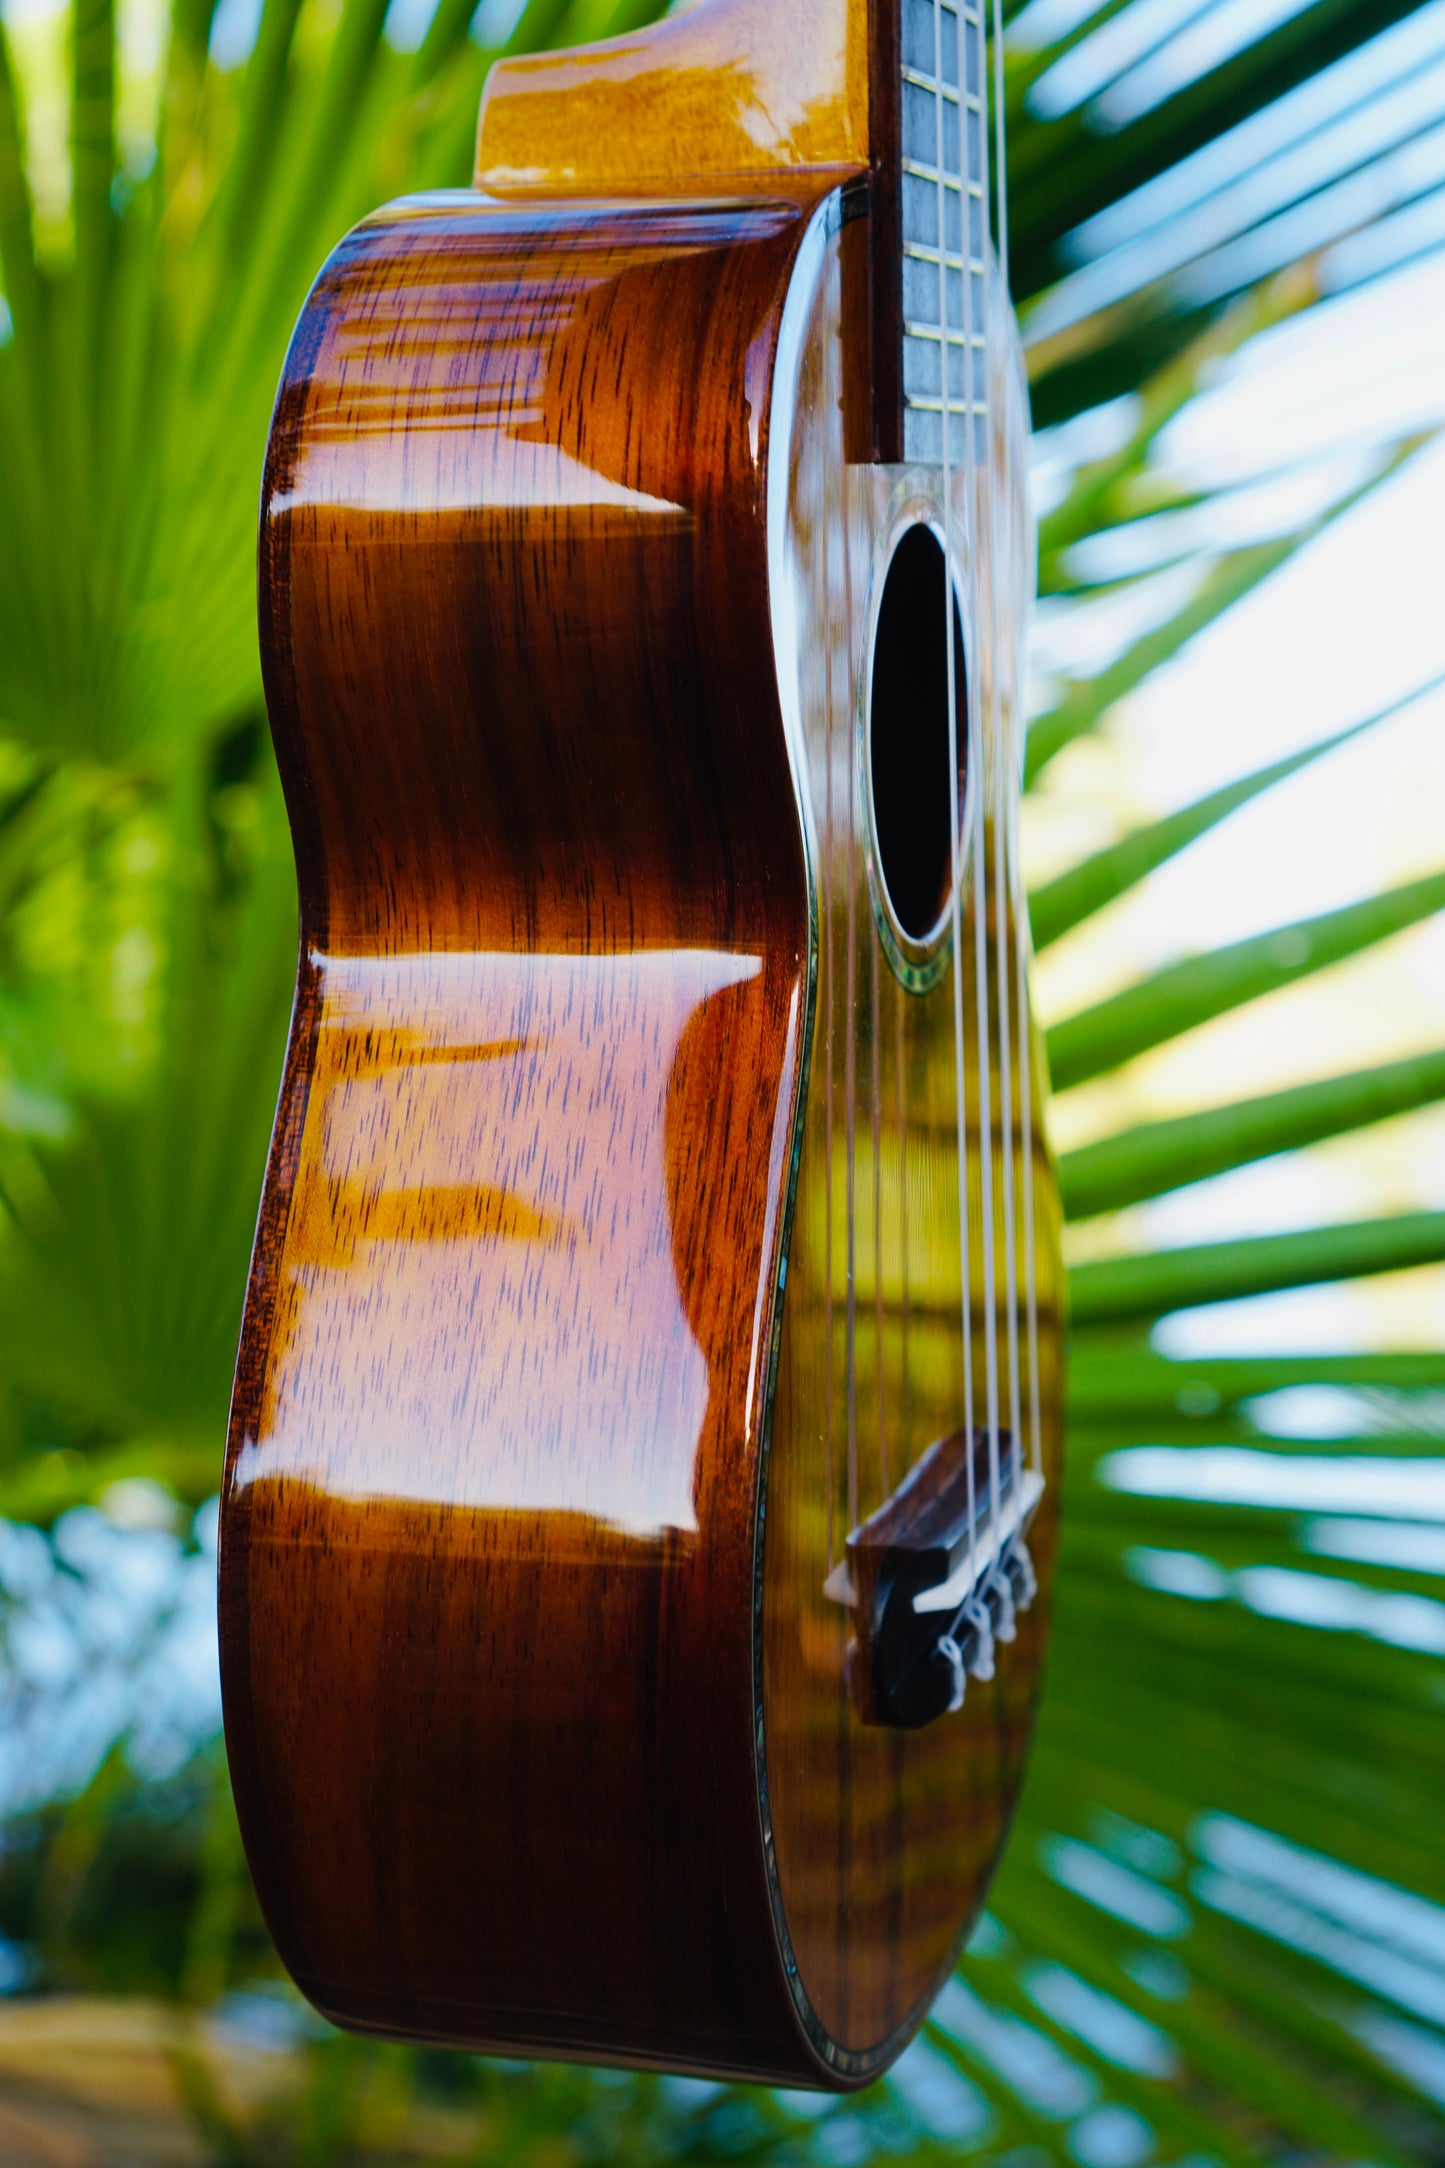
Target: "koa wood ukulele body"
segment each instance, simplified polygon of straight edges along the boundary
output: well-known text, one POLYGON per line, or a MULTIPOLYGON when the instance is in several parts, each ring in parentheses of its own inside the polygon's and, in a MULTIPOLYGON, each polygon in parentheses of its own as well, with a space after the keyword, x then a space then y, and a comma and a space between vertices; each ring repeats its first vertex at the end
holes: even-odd
POLYGON ((1033 572, 1023 473, 1027 411, 1016 341, 990 243, 982 24, 936 0, 715 0, 610 46, 499 65, 484 100, 475 189, 394 203, 347 236, 319 275, 288 353, 265 467, 259 593, 268 700, 296 843, 303 929, 295 1012, 245 1315, 223 1499, 221 1617, 227 1741, 247 1851, 277 1945, 307 1996, 344 2025, 486 2047, 846 2086, 875 2075, 917 2027, 983 1897, 1021 1778, 1047 1624, 1061 1388, 1057 1212, 1027 995, 1016 836, 1021 633, 1033 572))

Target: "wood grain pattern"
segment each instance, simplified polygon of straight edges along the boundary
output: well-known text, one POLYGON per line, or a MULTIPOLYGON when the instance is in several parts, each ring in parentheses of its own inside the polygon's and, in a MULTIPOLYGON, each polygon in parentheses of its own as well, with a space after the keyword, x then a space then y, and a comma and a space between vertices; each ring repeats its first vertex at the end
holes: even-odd
POLYGON ((803 185, 814 197, 827 187, 854 183, 863 191, 849 250, 848 399, 850 457, 888 462, 903 457, 900 0, 697 0, 697 4, 627 34, 584 47, 540 52, 497 61, 488 74, 479 117, 474 186, 496 196, 695 195, 716 184, 736 197, 803 185))
POLYGON ((755 1368, 769 1325, 808 967, 807 889, 768 632, 763 438, 776 322, 805 215, 797 205, 640 209, 605 219, 450 198, 407 206, 358 230, 325 271, 292 348, 267 470, 262 604, 270 702, 297 842, 303 909, 303 980, 244 1336, 226 1491, 222 1609, 228 1739, 248 1850, 277 1945, 311 1998, 341 2021, 450 2038, 735 2068, 797 2069, 798 2047, 771 1941, 752 1772, 751 1556, 763 1406, 755 1368))
POLYGON ((496 192, 546 190, 570 194, 671 187, 708 177, 754 183, 763 191, 800 167, 841 180, 870 166, 870 0, 805 0, 783 7, 770 0, 702 0, 702 4, 633 32, 583 48, 521 56, 496 63, 489 76, 480 114, 475 185, 496 192))
MULTIPOLYGON (((303 920, 298 998, 243 1330, 222 1509, 221 1624, 228 1749, 249 1860, 279 1950, 308 1996, 344 2024, 481 2046, 849 2086, 866 2080, 905 2040, 982 1893, 1018 1784, 1048 1612, 1042 1602, 961 1714, 914 1736, 861 1729, 846 1690, 845 1618, 821 1585, 847 1530, 963 1412, 950 996, 904 992, 879 941, 857 785, 858 696, 881 551, 899 519, 947 513, 972 535, 980 625, 1017 604, 1019 537, 925 471, 844 465, 841 203, 812 180, 770 197, 575 205, 422 197, 366 221, 322 271, 288 356, 266 468, 260 585, 267 693, 297 849, 303 920)), ((1034 1172, 1048 1475, 1039 1558, 1050 1563, 1058 1394, 1056 1204, 1040 1126, 1034 1172)), ((1015 663, 979 638, 988 777, 1013 755, 1015 663)), ((975 1121, 970 1141, 1023 1196, 1019 1162, 975 1121)), ((1004 1330, 974 1303, 974 1343, 1004 1330)), ((997 998, 984 1063, 999 1064, 997 998)))

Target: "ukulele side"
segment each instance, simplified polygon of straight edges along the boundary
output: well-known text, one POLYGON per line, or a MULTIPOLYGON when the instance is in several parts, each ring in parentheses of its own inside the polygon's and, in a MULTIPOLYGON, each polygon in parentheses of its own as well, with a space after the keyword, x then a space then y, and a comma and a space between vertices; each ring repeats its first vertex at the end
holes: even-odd
POLYGON ((342 243, 313 290, 282 379, 263 494, 262 626, 268 697, 296 844, 303 916, 298 1000, 243 1330, 223 1505, 221 1619, 228 1744, 244 1837, 268 1924, 306 1994, 342 2023, 468 2044, 814 2081, 827 2074, 791 2007, 770 1910, 755 1768, 754 1557, 778 1282, 809 1024, 810 910, 807 845, 779 699, 769 592, 767 467, 775 349, 813 203, 784 195, 766 202, 559 208, 430 197, 379 214, 342 243))

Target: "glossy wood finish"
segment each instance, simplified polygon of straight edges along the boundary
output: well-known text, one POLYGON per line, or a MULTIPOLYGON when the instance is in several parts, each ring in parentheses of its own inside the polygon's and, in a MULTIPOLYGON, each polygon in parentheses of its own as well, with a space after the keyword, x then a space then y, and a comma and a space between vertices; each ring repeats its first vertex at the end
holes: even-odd
MULTIPOLYGON (((350 2025, 479 2045, 836 2084, 862 2083, 907 2037, 979 1900, 1017 1789, 1047 1619, 1042 1601, 962 1712, 914 1736, 863 1727, 846 1691, 846 1617, 821 1586, 849 1528, 963 1412, 950 990, 904 992, 877 934, 857 773, 860 674, 886 538, 900 519, 949 514, 972 593, 988 798, 1016 753, 1017 659, 987 629, 1019 618, 1024 559, 1018 464, 944 507, 933 472, 845 464, 842 207, 809 182, 770 198, 598 205, 421 198, 368 220, 330 259, 297 329, 276 411, 263 500, 262 625, 267 691, 297 847, 303 918, 298 1000, 246 1314, 223 1501, 220 1619, 228 1743, 248 1857, 281 1955, 317 2005, 350 2025)), ((1034 1169, 1046 1474, 1039 1563, 1050 1562, 1058 1403, 1056 1206, 1039 1122, 1034 1169)), ((978 1405, 987 1319, 976 1165, 986 1149, 1023 1199, 1019 1149, 979 1135, 977 1033, 969 1096, 978 1405)), ((993 342, 1000 430, 1016 393, 1002 336, 993 342)), ((962 948, 975 995, 972 889, 962 948)), ((1001 1069, 995 993, 986 1065, 1001 1069)))
POLYGON ((902 457, 902 284, 900 46, 898 0, 696 0, 696 4, 633 32, 592 45, 501 59, 488 74, 480 110, 474 186, 498 196, 696 195, 712 184, 736 197, 803 185, 814 196, 828 186, 857 184, 863 192, 846 256, 849 457, 894 461, 902 457))
POLYGON ((398 207, 343 243, 315 289, 288 361, 266 473, 262 594, 268 693, 297 844, 304 928, 301 988, 247 1314, 224 1504, 222 1619, 228 1743, 249 1858, 278 1947, 309 1996, 340 2021, 474 2042, 792 2074, 804 2063, 773 1943, 756 1807, 751 1581, 769 1337, 805 1018, 809 915, 801 833, 777 703, 766 566, 765 435, 777 324, 806 213, 791 203, 565 214, 456 198, 398 207))
MULTIPOLYGON (((1034 1116, 1032 1177, 1040 1360, 1039 1426, 1046 1490, 1030 1537, 1043 1589, 988 1684, 970 1679, 964 1710, 914 1733, 864 1724, 847 1680, 851 1614, 823 1590, 850 1532, 879 1507, 925 1450, 961 1425, 964 1404, 952 971, 924 992, 904 991, 881 936, 860 753, 870 628, 894 533, 920 519, 941 528, 946 513, 939 470, 846 464, 840 435, 842 266, 832 252, 818 281, 803 347, 789 489, 790 569, 798 613, 798 698, 814 836, 820 962, 773 1426, 761 1620, 766 1774, 780 1901, 801 2020, 840 2073, 865 2076, 918 2023, 986 1889, 1018 1793, 1046 1641, 1059 1483, 1062 1283, 1056 1191, 1041 1118, 1034 1116)), ((1026 393, 1002 293, 995 288, 989 340, 990 469, 952 472, 948 513, 956 581, 967 600, 979 748, 973 784, 981 791, 994 1224, 982 1221, 976 866, 965 865, 961 915, 974 1425, 988 1422, 986 1341, 995 1341, 1003 1426, 1009 1426, 1008 1296, 1025 1339, 1022 1113, 1017 1002, 1010 984, 1011 1153, 1004 1159, 996 875, 1004 836, 994 810, 1017 810, 1023 631, 1033 559, 1025 506, 1026 393), (1014 1185, 1014 1257, 1011 1289, 1003 1206, 1005 1178, 1014 1185), (994 1318, 985 1313, 985 1245, 997 1280, 994 1318)), ((1024 1360, 1014 1428, 1028 1437, 1034 1421, 1024 1360)), ((1015 926, 1005 881, 1004 948, 1012 979, 1015 926)), ((1044 1074, 1033 1047, 1032 1107, 1042 1109, 1044 1074)))
POLYGON ((481 108, 475 178, 478 188, 602 194, 615 189, 670 188, 708 178, 775 187, 778 177, 804 168, 840 181, 870 164, 870 0, 802 0, 787 6, 772 0, 701 0, 701 4, 626 35, 591 46, 506 59, 491 70, 481 108))

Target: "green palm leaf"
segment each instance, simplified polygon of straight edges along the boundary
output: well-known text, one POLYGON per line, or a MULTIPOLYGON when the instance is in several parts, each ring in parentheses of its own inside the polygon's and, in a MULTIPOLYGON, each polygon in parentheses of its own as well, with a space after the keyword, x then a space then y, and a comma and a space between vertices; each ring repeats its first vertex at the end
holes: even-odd
POLYGON ((1445 874, 1438 874, 1309 920, 1299 921, 1173 966, 1084 1012, 1054 1025, 1046 1037, 1055 1089, 1064 1090, 1107 1072, 1201 1024, 1350 956, 1445 908, 1445 874))
POLYGON ((1182 1308, 1433 1263, 1445 1257, 1445 1213, 1416 1213, 1278 1235, 1177 1249, 1079 1265, 1070 1275, 1071 1310, 1076 1327, 1156 1316, 1182 1308))
POLYGON ((1422 694, 1440 689, 1438 678, 1364 720, 1219 789, 1194 804, 1144 826, 1035 890, 1028 900, 1035 950, 1044 948, 1098 912, 1260 794, 1296 774, 1317 759, 1343 745, 1376 723, 1390 719, 1422 694))
POLYGON ((1437 1052, 1157 1123, 1143 1124, 1063 1156, 1059 1172, 1066 1216, 1075 1221, 1161 1195, 1182 1186, 1183 1179, 1202 1180, 1285 1150, 1292 1150, 1432 1104, 1445 1096, 1445 1052, 1437 1052))

